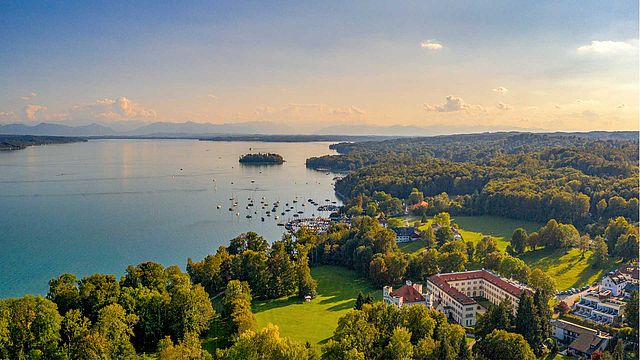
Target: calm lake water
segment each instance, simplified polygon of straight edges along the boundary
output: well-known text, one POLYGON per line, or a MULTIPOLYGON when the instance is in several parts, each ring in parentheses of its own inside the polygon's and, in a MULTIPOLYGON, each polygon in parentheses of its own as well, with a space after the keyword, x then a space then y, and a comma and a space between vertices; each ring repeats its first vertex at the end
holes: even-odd
POLYGON ((26 293, 46 294, 49 278, 67 272, 82 276, 98 272, 122 275, 127 265, 149 260, 168 265, 176 264, 184 268, 188 256, 198 261, 243 231, 256 231, 271 241, 281 237, 284 230, 273 217, 266 217, 260 203, 263 196, 270 204, 279 200, 278 216, 287 202, 296 208, 287 214, 305 210, 305 217, 319 212, 307 202, 308 197, 324 205, 326 199, 337 202, 332 185, 334 175, 307 169, 304 164, 307 157, 334 153, 326 143, 202 142, 191 140, 97 140, 83 143, 29 147, 23 150, 0 153, 0 297, 20 296, 26 293), (249 152, 277 152, 287 161, 281 166, 243 166, 238 163, 239 156, 249 152), (238 207, 233 211, 228 210, 232 203, 231 198, 237 199, 238 207), (255 206, 247 211, 248 198, 254 198, 255 206), (253 219, 244 217, 251 212, 253 219))

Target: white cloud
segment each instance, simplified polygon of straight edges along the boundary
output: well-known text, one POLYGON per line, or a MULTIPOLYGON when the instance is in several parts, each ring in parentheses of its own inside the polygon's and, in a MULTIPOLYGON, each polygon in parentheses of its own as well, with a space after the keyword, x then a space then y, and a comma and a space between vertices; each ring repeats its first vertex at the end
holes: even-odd
POLYGON ((513 108, 513 107, 507 104, 501 102, 496 105, 496 107, 500 110, 505 111, 512 110, 513 108))
POLYGON ((431 50, 441 50, 443 47, 443 45, 435 40, 426 40, 428 41, 423 41, 421 44, 421 48, 431 50))
POLYGON ((499 86, 499 87, 492 89, 492 91, 501 94, 505 94, 509 92, 509 89, 505 88, 506 87, 499 86))
POLYGON ((465 103, 462 98, 450 95, 445 98, 445 103, 437 105, 424 104, 423 106, 424 110, 431 112, 452 112, 470 110, 484 110, 482 106, 478 105, 473 105, 465 103))
POLYGON ((621 110, 626 108, 627 107, 626 104, 621 104, 617 106, 616 105, 616 109, 617 109, 621 110))
POLYGON ((27 101, 37 96, 38 94, 35 92, 31 92, 30 94, 25 96, 21 96, 20 99, 27 101))
POLYGON ((97 100, 95 103, 91 104, 75 106, 68 111, 68 118, 83 120, 121 120, 136 119, 140 120, 145 119, 154 119, 157 115, 154 110, 146 108, 135 102, 123 96, 114 99, 106 98, 97 100))
POLYGON ((16 118, 15 113, 11 111, 9 112, 0 112, 0 120, 15 120, 16 118))
POLYGON ((32 104, 28 104, 30 105, 26 105, 23 109, 23 114, 26 119, 30 120, 34 120, 45 119, 46 117, 47 106, 32 104))
POLYGON ((625 41, 613 41, 609 40, 601 41, 593 40, 590 44, 581 46, 577 48, 578 54, 586 55, 586 54, 609 55, 616 55, 632 53, 636 51, 638 46, 638 41, 636 38, 635 40, 625 41))
POLYGON ((217 99, 217 96, 213 94, 209 94, 206 96, 210 99, 215 100, 217 99))

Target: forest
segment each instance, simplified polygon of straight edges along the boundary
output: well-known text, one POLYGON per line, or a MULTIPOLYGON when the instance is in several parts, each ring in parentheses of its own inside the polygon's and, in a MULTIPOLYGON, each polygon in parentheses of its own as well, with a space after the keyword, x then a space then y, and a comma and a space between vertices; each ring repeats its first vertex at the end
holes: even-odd
POLYGON ((18 150, 23 149, 29 146, 51 144, 59 144, 77 142, 85 142, 88 140, 84 138, 74 137, 50 136, 17 135, 0 135, 0 151, 5 150, 18 150))
POLYGON ((430 216, 445 210, 454 215, 495 215, 532 221, 545 222, 553 218, 561 222, 570 223, 595 235, 603 230, 608 219, 622 216, 638 222, 638 142, 631 140, 604 140, 573 136, 498 133, 493 134, 466 135, 388 140, 379 142, 341 143, 332 146, 341 154, 307 159, 307 167, 349 172, 335 184, 336 192, 348 201, 360 195, 373 197, 375 192, 383 192, 402 200, 408 199, 414 189, 423 194, 425 201, 431 205, 424 209, 430 216))

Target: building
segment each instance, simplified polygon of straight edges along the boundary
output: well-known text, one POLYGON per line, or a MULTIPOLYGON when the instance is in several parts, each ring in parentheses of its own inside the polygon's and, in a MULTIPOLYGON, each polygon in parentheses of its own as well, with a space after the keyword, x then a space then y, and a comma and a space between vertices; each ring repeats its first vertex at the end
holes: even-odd
POLYGON ((387 286, 383 287, 383 301, 388 304, 394 305, 400 308, 404 306, 422 304, 431 307, 432 305, 431 296, 423 293, 422 290, 423 288, 421 284, 412 284, 412 281, 407 281, 405 285, 394 291, 391 286, 387 286))
POLYGON ((553 336, 562 343, 567 345, 567 353, 570 355, 589 358, 593 352, 605 349, 608 343, 611 338, 608 334, 602 333, 597 330, 575 324, 559 319, 551 320, 553 336))
POLYGON ((605 324, 609 325, 619 321, 624 313, 625 302, 611 296, 612 292, 608 290, 597 292, 590 292, 581 296, 580 300, 574 304, 574 309, 573 314, 583 318, 586 320, 601 324, 605 324))
POLYGON ((479 304, 472 297, 480 297, 485 298, 494 304, 498 304, 506 299, 510 301, 514 306, 513 310, 515 315, 522 291, 526 290, 525 286, 516 282, 505 279, 489 270, 481 270, 431 275, 426 281, 427 293, 433 295, 434 307, 443 312, 451 319, 464 326, 474 326, 476 322, 476 311, 480 309, 479 304))
POLYGON ((608 274, 602 278, 600 286, 601 291, 610 290, 613 296, 621 296, 625 295, 625 289, 630 289, 637 288, 639 281, 640 270, 637 263, 632 264, 625 264, 621 266, 616 270, 608 274))
POLYGON ((420 236, 416 231, 416 227, 395 227, 391 229, 396 235, 396 242, 399 243, 404 243, 409 242, 415 240, 417 240, 420 236))

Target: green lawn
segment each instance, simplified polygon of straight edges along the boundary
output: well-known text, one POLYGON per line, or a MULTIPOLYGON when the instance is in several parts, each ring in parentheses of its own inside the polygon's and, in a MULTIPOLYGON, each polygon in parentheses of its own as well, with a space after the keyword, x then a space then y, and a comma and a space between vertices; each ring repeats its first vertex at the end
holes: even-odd
POLYGON ((596 269, 591 266, 591 260, 592 252, 588 251, 582 259, 579 249, 574 248, 569 250, 561 249, 543 249, 534 251, 530 251, 520 256, 531 268, 539 268, 552 277, 556 282, 556 286, 558 290, 564 290, 572 288, 576 288, 590 284, 599 279, 605 273, 615 268, 616 264, 612 262, 602 269, 596 269))
MULTIPOLYGON (((512 234, 514 230, 520 227, 525 229, 529 232, 537 231, 543 224, 521 220, 517 220, 495 216, 484 215, 480 216, 458 216, 452 218, 452 222, 458 224, 460 229, 460 233, 465 241, 472 241, 475 245, 485 236, 489 235, 497 239, 499 250, 505 251, 509 243, 512 234)), ((402 251, 408 253, 415 253, 423 250, 422 243, 414 241, 409 243, 402 244, 399 246, 402 251)), ((412 225, 414 221, 418 220, 414 215, 400 218, 406 221, 406 225, 412 225)), ((429 221, 420 227, 421 230, 432 223, 430 218, 429 221)))
POLYGON ((381 299, 382 290, 370 286, 367 281, 358 277, 355 272, 341 267, 331 266, 323 266, 312 269, 312 275, 318 282, 318 296, 310 302, 303 302, 295 297, 264 301, 255 301, 252 307, 255 314, 260 328, 272 323, 279 326, 281 335, 302 342, 308 341, 314 346, 325 342, 331 337, 340 317, 353 308, 358 292, 369 293, 377 300, 381 299))

